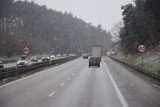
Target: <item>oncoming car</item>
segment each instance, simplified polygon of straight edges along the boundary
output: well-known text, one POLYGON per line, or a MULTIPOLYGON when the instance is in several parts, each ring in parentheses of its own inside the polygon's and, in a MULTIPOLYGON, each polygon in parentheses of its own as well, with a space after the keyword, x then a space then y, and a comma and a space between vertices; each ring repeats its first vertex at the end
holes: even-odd
POLYGON ((57 59, 61 58, 61 54, 57 54, 56 57, 57 59))
POLYGON ((65 54, 63 54, 62 57, 67 57, 67 55, 65 54))
POLYGON ((38 58, 35 56, 34 56, 30 58, 30 61, 33 62, 38 62, 38 58))
POLYGON ((50 57, 48 56, 43 56, 42 58, 42 62, 46 62, 50 61, 50 57))
POLYGON ((55 55, 51 55, 50 58, 50 60, 52 60, 56 59, 56 56, 55 55))
POLYGON ((24 56, 22 56, 17 62, 17 67, 24 66, 29 66, 31 63, 28 57, 24 56))

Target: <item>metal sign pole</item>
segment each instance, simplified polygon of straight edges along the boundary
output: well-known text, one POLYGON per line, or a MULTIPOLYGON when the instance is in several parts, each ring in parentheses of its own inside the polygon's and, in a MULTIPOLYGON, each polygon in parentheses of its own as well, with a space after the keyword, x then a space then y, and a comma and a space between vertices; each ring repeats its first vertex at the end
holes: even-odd
POLYGON ((142 56, 142 69, 143 67, 143 52, 141 56, 142 56))
POLYGON ((140 45, 138 48, 139 52, 143 53, 142 54, 141 56, 142 62, 142 69, 144 65, 143 59, 143 55, 145 50, 145 45, 140 45))

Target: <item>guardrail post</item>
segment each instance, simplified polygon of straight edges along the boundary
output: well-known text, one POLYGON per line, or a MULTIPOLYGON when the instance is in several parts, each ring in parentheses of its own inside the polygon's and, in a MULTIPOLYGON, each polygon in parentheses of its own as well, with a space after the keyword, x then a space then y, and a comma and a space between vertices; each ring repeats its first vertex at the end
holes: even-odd
POLYGON ((142 58, 142 68, 144 68, 143 57, 143 52, 141 56, 142 58))

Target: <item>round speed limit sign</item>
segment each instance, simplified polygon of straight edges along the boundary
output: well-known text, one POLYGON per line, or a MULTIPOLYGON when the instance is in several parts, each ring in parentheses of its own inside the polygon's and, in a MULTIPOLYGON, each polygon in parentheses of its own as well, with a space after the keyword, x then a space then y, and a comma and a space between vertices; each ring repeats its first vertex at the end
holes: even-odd
POLYGON ((23 49, 23 53, 27 55, 28 54, 29 54, 31 50, 30 49, 29 47, 24 47, 23 49))
POLYGON ((146 48, 145 45, 140 45, 138 48, 139 52, 144 52, 146 48))

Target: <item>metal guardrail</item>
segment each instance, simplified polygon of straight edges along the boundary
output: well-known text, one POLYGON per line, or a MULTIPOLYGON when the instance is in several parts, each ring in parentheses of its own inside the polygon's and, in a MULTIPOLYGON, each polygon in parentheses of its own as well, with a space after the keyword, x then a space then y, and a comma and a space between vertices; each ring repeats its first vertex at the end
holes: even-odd
POLYGON ((158 75, 147 70, 143 68, 143 69, 137 66, 131 64, 117 59, 112 57, 108 57, 117 62, 119 62, 132 68, 146 75, 147 75, 147 76, 160 81, 160 75, 158 75))
POLYGON ((33 64, 29 66, 16 67, 12 67, 0 69, 0 80, 6 79, 7 78, 14 77, 21 74, 27 73, 27 72, 42 68, 53 65, 62 63, 66 62, 70 60, 72 60, 78 57, 65 57, 67 58, 55 59, 57 60, 52 60, 45 62, 41 62, 33 64))

